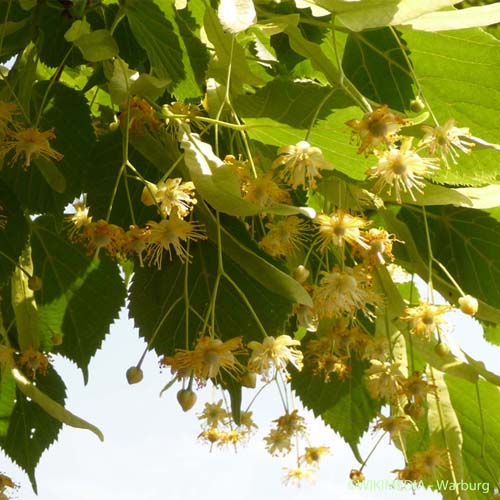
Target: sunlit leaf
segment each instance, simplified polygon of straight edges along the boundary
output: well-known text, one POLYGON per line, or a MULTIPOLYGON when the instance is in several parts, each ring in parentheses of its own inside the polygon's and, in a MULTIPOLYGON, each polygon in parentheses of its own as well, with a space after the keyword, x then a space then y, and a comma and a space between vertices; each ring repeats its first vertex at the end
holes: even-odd
MULTIPOLYGON (((493 143, 498 142, 498 130, 500 126, 500 108, 498 99, 500 83, 500 41, 479 29, 462 30, 442 33, 429 33, 404 30, 403 37, 411 48, 411 61, 423 92, 438 120, 443 124, 449 119, 454 118, 458 127, 468 127, 472 135, 493 143)), ((442 168, 433 175, 434 180, 448 184, 481 186, 495 181, 500 172, 500 153, 491 149, 476 149, 471 155, 461 154, 457 164, 448 169, 442 168)))
POLYGON ((500 388, 482 380, 478 381, 477 386, 451 376, 445 376, 445 381, 448 388, 450 399, 459 422, 463 438, 462 452, 464 468, 464 482, 484 483, 484 487, 476 492, 470 492, 471 497, 477 499, 483 498, 486 487, 491 492, 496 486, 493 478, 498 477, 500 473, 500 449, 498 444, 500 437, 500 427, 497 416, 500 409, 500 388))
POLYGON ((492 5, 482 5, 459 10, 436 12, 425 14, 409 21, 408 23, 414 30, 433 31, 439 31, 454 30, 485 26, 500 23, 500 5, 494 4, 492 5))

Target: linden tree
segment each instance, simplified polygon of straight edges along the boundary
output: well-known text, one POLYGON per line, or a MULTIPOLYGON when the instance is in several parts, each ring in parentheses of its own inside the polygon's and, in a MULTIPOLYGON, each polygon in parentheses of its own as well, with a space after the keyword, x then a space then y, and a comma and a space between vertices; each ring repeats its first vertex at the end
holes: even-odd
MULTIPOLYGON (((489 343, 500 346, 500 102, 500 4, 493 2, 394 0, 3 0, 0 4, 0 360, 0 447, 29 477, 36 491, 35 469, 42 453, 56 440, 63 424, 90 430, 102 439, 101 430, 65 406, 66 385, 52 365, 56 354, 74 361, 88 380, 88 365, 124 304, 148 347, 124 376, 130 384, 141 383, 144 354, 154 351, 165 376, 164 397, 176 397, 184 412, 195 408, 199 392, 215 386, 221 395, 197 410, 202 425, 200 439, 215 447, 239 445, 254 435, 252 412, 241 408, 242 393, 256 395, 263 385, 273 385, 283 406, 264 439, 263 453, 297 456, 296 465, 286 470, 286 482, 297 483, 315 473, 328 447, 307 441, 307 421, 294 404, 294 397, 345 439, 353 452, 352 482, 363 483, 368 458, 357 451, 360 438, 369 429, 388 435, 402 456, 394 477, 436 489, 439 479, 455 484, 486 483, 491 491, 441 490, 444 498, 471 499, 498 498, 500 475, 500 377, 457 346, 450 317, 474 316, 489 343)), ((9 498, 16 481, 0 473, 0 498, 9 498)))

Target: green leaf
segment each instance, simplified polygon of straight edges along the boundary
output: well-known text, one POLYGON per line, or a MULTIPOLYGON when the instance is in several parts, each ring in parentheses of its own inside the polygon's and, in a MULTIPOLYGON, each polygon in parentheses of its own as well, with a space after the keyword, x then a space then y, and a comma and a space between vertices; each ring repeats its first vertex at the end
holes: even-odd
POLYGON ((12 412, 16 403, 16 384, 12 375, 9 370, 5 370, 0 376, 0 447, 3 438, 7 435, 12 412))
POLYGON ((90 62, 98 62, 113 58, 118 55, 118 45, 108 30, 101 29, 80 36, 73 42, 80 50, 85 59, 90 62))
POLYGON ((58 168, 53 160, 47 157, 39 156, 33 160, 32 164, 39 170, 49 186, 57 193, 64 193, 66 189, 67 185, 66 180, 64 176, 58 168))
POLYGON ((35 384, 31 382, 20 372, 18 368, 13 368, 11 372, 18 387, 23 394, 42 408, 45 412, 58 421, 72 427, 86 429, 94 433, 101 441, 105 441, 102 433, 98 428, 86 421, 70 412, 62 405, 37 388, 35 384))
POLYGON ((113 62, 113 70, 111 74, 109 78, 108 90, 114 104, 121 105, 125 103, 131 93, 129 88, 132 84, 132 76, 137 73, 133 70, 129 69, 128 64, 119 58, 116 58, 113 62))
POLYGON ((126 3, 125 10, 131 30, 137 41, 146 52, 152 67, 153 73, 161 80, 171 80, 175 83, 181 81, 185 78, 185 69, 183 65, 183 52, 173 26, 171 22, 165 18, 164 14, 152 0, 131 0, 126 3))
POLYGON ((487 186, 476 188, 459 188, 454 190, 470 199, 472 208, 481 209, 485 210, 498 207, 500 206, 500 184, 492 184, 487 186))
POLYGON ((237 94, 241 93, 242 85, 260 86, 265 82, 252 72, 247 61, 245 51, 232 35, 223 30, 216 13, 211 7, 207 6, 204 18, 204 27, 207 37, 214 47, 217 55, 217 60, 212 62, 210 73, 219 83, 225 84, 227 79, 228 68, 231 67, 231 82, 233 91, 237 94))
MULTIPOLYGON (((492 143, 497 142, 500 125, 500 47, 500 41, 479 29, 472 29, 457 32, 435 33, 416 32, 404 30, 404 36, 411 50, 411 60, 422 90, 438 120, 443 124, 450 118, 455 119, 458 127, 469 127, 472 135, 492 143)), ((457 165, 453 165, 451 169, 442 168, 433 175, 433 179, 442 183, 481 186, 495 181, 500 172, 500 157, 497 151, 490 149, 480 149, 476 147, 470 155, 461 154, 457 165)))
POLYGON ((11 279, 11 300, 16 322, 17 340, 21 351, 25 351, 30 349, 37 350, 40 348, 41 341, 40 320, 37 308, 34 291, 29 287, 29 276, 33 276, 33 264, 31 254, 31 248, 28 244, 23 252, 19 261, 20 267, 16 267, 11 279))
MULTIPOLYGON (((37 488, 35 476, 35 469, 42 454, 56 439, 62 426, 61 422, 54 419, 32 400, 27 397, 17 388, 16 404, 11 416, 7 434, 0 437, 0 446, 9 457, 28 474, 35 493, 37 492, 37 488)), ((66 394, 65 385, 55 370, 49 365, 48 375, 37 375, 37 388, 59 404, 63 404, 66 394)))
POLYGON ((324 74, 328 82, 334 87, 338 85, 339 81, 339 73, 338 69, 333 63, 331 58, 327 57, 319 45, 306 39, 302 34, 299 28, 294 26, 288 26, 285 31, 288 35, 291 47, 294 51, 311 61, 314 68, 324 74))
POLYGON ((73 21, 72 16, 63 15, 60 10, 52 7, 49 2, 41 2, 33 11, 35 18, 35 24, 38 36, 37 45, 40 61, 50 67, 57 67, 65 57, 65 63, 73 67, 83 63, 84 61, 80 53, 65 39, 65 35, 72 25, 73 21))
POLYGON ((486 26, 496 24, 500 22, 500 5, 496 4, 485 5, 456 10, 448 10, 441 12, 434 12, 422 15, 412 20, 408 23, 413 30, 434 31, 454 30, 486 26))
POLYGON ((474 369, 474 370, 484 378, 493 384, 500 386, 500 376, 486 369, 484 362, 476 360, 468 355, 466 352, 462 351, 462 352, 465 357, 467 361, 474 369))
POLYGON ((292 380, 292 386, 305 406, 313 411, 315 416, 319 416, 350 445, 357 459, 362 462, 357 446, 362 435, 367 430, 369 425, 380 409, 380 401, 371 398, 364 384, 364 371, 366 364, 351 358, 351 364, 352 372, 350 377, 343 381, 334 376, 331 377, 331 381, 326 383, 320 378, 312 374, 311 370, 306 367, 300 372, 293 371, 292 380))
POLYGON ((0 53, 0 61, 3 62, 7 61, 13 56, 23 50, 29 43, 31 39, 31 13, 24 11, 21 6, 14 2, 8 3, 4 2, 0 2, 0 18, 2 22, 0 29, 0 36, 2 36, 2 42, 0 53))
MULTIPOLYGON (((271 292, 285 298, 292 302, 312 306, 312 299, 306 290, 294 279, 290 275, 286 274, 268 261, 258 254, 255 242, 252 250, 250 242, 242 243, 244 238, 249 239, 247 231, 240 231, 238 238, 222 226, 221 231, 221 240, 224 252, 243 269, 258 282, 271 292)), ((216 221, 213 214, 202 204, 199 204, 197 208, 201 220, 204 224, 209 237, 213 242, 218 242, 218 235, 216 221)))
POLYGON ((340 21, 352 31, 358 31, 391 25, 397 25, 404 24, 413 19, 426 13, 435 11, 443 7, 457 4, 458 0, 420 0, 416 2, 413 0, 359 0, 354 2, 342 0, 314 0, 313 3, 322 7, 337 15, 340 21))
POLYGON ((496 345, 500 346, 500 323, 495 325, 491 324, 483 324, 484 334, 484 338, 489 342, 495 345, 496 345))
POLYGON ((28 223, 18 202, 14 194, 0 178, 0 251, 0 283, 5 282, 10 276, 14 270, 15 264, 18 260, 28 240, 29 228, 28 223))
MULTIPOLYGON (((500 242, 498 236, 500 232, 500 223, 483 211, 465 208, 447 206, 436 208, 427 209, 430 238, 434 257, 443 264, 455 279, 466 292, 494 307, 500 310, 500 242)), ((421 215, 416 212, 403 208, 398 216, 412 229, 414 240, 418 243, 419 253, 427 260, 426 239, 423 221, 421 215)), ((439 275, 443 275, 438 267, 434 271, 439 275)), ((478 311, 478 318, 482 313, 478 311)))
POLYGON ((350 33, 344 51, 342 64, 346 75, 349 79, 365 97, 382 104, 387 104, 392 108, 402 111, 410 108, 410 103, 414 96, 411 73, 404 55, 401 51, 399 44, 404 44, 403 40, 398 40, 397 35, 388 28, 358 33, 350 33))
POLYGON ((113 62, 113 69, 111 77, 109 79, 108 90, 114 103, 120 105, 124 104, 130 96, 137 96, 155 100, 163 94, 170 80, 161 80, 151 75, 145 74, 141 74, 137 79, 137 72, 130 69, 127 63, 120 58, 116 58, 113 62))
MULTIPOLYGON (((464 478, 464 470, 462 456, 462 448, 463 440, 462 431, 456 414, 451 402, 450 397, 444 376, 440 371, 430 371, 431 376, 429 378, 436 387, 437 397, 430 396, 427 399, 429 407, 427 416, 428 420, 431 443, 437 445, 439 448, 447 450, 453 466, 453 474, 449 466, 444 468, 440 475, 440 479, 451 482, 461 483, 464 478)), ((457 497, 457 491, 441 491, 444 500, 455 500, 457 497)), ((463 500, 468 500, 469 496, 466 489, 460 488, 460 498, 463 500)))
MULTIPOLYGON (((105 219, 118 178, 121 175, 112 207, 110 222, 125 228, 132 224, 131 211, 128 200, 128 194, 133 202, 134 211, 137 225, 145 224, 156 216, 155 207, 145 207, 140 201, 144 185, 135 179, 125 178, 121 172, 123 150, 121 133, 117 131, 103 136, 90 155, 89 173, 84 190, 88 193, 87 202, 94 220, 105 219), (128 185, 128 193, 125 184, 126 181, 128 185)), ((177 145, 163 144, 145 132, 144 136, 131 138, 135 148, 129 148, 129 160, 146 180, 157 182, 163 172, 167 170, 179 153, 177 145), (157 166, 150 163, 146 158, 157 161, 157 166), (136 151, 144 152, 144 156, 136 151)))
MULTIPOLYGON (((172 355, 176 348, 192 348, 194 342, 200 334, 204 316, 212 299, 217 268, 217 250, 213 244, 206 242, 191 247, 192 261, 187 268, 177 259, 165 264, 160 271, 150 268, 140 268, 136 269, 130 291, 130 314, 139 328, 140 335, 146 339, 158 354, 172 355), (186 306, 183 300, 185 275, 186 271, 188 287, 186 293, 189 298, 190 307, 188 325, 189 329, 186 334, 186 306), (152 341, 154 331, 157 335, 152 341)), ((245 295, 269 335, 278 335, 283 332, 284 324, 290 311, 290 302, 276 295, 264 287, 247 274, 229 258, 224 257, 224 269, 238 285, 245 295)), ((224 340, 243 335, 246 341, 262 339, 262 335, 251 313, 231 283, 223 277, 218 288, 216 307, 215 326, 217 335, 224 340)))
POLYGON ((69 30, 65 33, 64 38, 69 42, 74 42, 82 36, 89 34, 91 30, 91 26, 87 21, 83 20, 74 21, 69 30))
POLYGON ((176 9, 170 0, 155 0, 155 2, 160 8, 165 15, 166 19, 171 22, 174 31, 178 38, 182 53, 182 62, 185 72, 185 77, 175 85, 173 92, 178 101, 196 98, 202 95, 205 82, 205 75, 208 64, 208 54, 207 49, 203 43, 194 35, 199 35, 199 28, 187 9, 183 9, 181 12, 176 9))
MULTIPOLYGON (((451 376, 445 376, 445 381, 448 388, 450 398, 461 428, 463 438, 462 453, 464 468, 464 481, 470 483, 483 483, 489 487, 489 492, 493 491, 496 486, 496 480, 500 475, 500 424, 498 420, 498 415, 500 411, 500 390, 495 386, 483 380, 479 380, 477 386, 451 376), (485 432, 483 435, 482 426, 483 422, 485 432)), ((482 500, 489 497, 484 494, 484 489, 476 492, 469 491, 470 499, 482 500)))
POLYGON ((103 340, 124 302, 126 292, 116 264, 103 254, 99 260, 93 260, 85 255, 85 250, 69 240, 66 234, 57 231, 50 217, 42 217, 37 219, 33 226, 32 246, 35 271, 43 279, 43 288, 37 293, 40 321, 44 336, 50 339, 55 335, 62 336, 64 342, 54 350, 75 362, 82 371, 86 381, 88 377, 88 365, 91 358, 101 346, 103 340))

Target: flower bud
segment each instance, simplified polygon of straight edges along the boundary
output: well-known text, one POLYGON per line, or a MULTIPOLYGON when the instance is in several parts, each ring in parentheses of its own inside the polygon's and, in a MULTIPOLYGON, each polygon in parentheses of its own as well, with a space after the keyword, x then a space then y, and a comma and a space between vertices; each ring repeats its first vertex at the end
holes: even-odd
POLYGON ((425 410, 422 406, 415 403, 407 403, 404 407, 404 413, 417 420, 421 418, 425 415, 425 410))
POLYGON ((177 394, 177 399, 184 412, 189 411, 195 404, 197 400, 196 394, 190 389, 180 389, 177 394))
POLYGON ((299 265, 294 271, 294 278, 301 284, 303 284, 308 278, 310 274, 310 273, 303 265, 299 265))
POLYGON ((130 385, 135 384, 136 384, 142 381, 143 377, 143 372, 141 368, 134 366, 132 366, 127 370, 126 375, 127 380, 130 385))
POLYGON ((472 316, 474 316, 478 309, 478 303, 477 299, 469 295, 462 296, 458 300, 460 306, 460 310, 465 314, 472 316))
POLYGON ((32 275, 28 280, 28 287, 33 291, 37 291, 41 289, 43 285, 43 281, 42 280, 39 276, 36 275, 32 275))
POLYGON ((248 371, 241 376, 240 381, 242 385, 243 386, 249 388, 255 388, 256 386, 256 374, 252 372, 248 371))
POLYGON ((146 181, 146 185, 144 187, 141 197, 141 201, 144 205, 149 206, 151 206, 155 204, 156 200, 155 201, 155 196, 158 190, 157 186, 154 184, 150 182, 146 181))
POLYGON ((350 473, 349 477, 353 484, 358 484, 364 481, 365 477, 361 470, 356 469, 352 469, 350 473))
POLYGON ((54 334, 52 337, 52 343, 54 346, 58 346, 62 344, 63 340, 63 336, 58 334, 54 334))
POLYGON ((425 109, 425 105, 420 97, 417 96, 417 97, 410 102, 410 107, 411 111, 416 112, 420 112, 424 110, 425 109))
POLYGON ((435 346, 435 350, 434 348, 436 354, 441 357, 444 357, 450 353, 450 349, 448 345, 441 342, 440 342, 435 346))

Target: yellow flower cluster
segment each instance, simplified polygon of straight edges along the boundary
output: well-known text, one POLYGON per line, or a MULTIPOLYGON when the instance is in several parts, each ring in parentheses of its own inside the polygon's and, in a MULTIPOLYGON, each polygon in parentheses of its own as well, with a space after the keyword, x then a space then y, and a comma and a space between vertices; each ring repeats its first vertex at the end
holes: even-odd
POLYGON ((236 426, 229 411, 223 408, 223 401, 221 399, 216 403, 206 403, 203 411, 197 418, 202 421, 202 431, 197 438, 209 444, 211 448, 216 445, 220 448, 230 445, 234 446, 245 441, 257 426, 253 420, 251 411, 247 411, 241 412, 240 419, 240 425, 236 426))
POLYGON ((68 224, 68 236, 74 241, 83 243, 86 247, 89 255, 98 256, 101 250, 106 251, 111 257, 122 256, 136 256, 139 260, 141 267, 145 263, 161 269, 164 253, 168 253, 170 261, 174 254, 183 262, 189 261, 190 257, 187 247, 188 243, 206 239, 202 225, 196 222, 190 221, 184 219, 190 212, 196 200, 193 196, 194 187, 191 182, 182 183, 179 178, 166 180, 155 185, 150 183, 145 186, 142 197, 143 201, 146 205, 157 204, 164 218, 159 221, 149 221, 143 228, 132 224, 126 232, 123 228, 102 219, 94 222, 89 214, 89 208, 82 202, 76 202, 74 206, 75 212, 66 216, 68 224))

